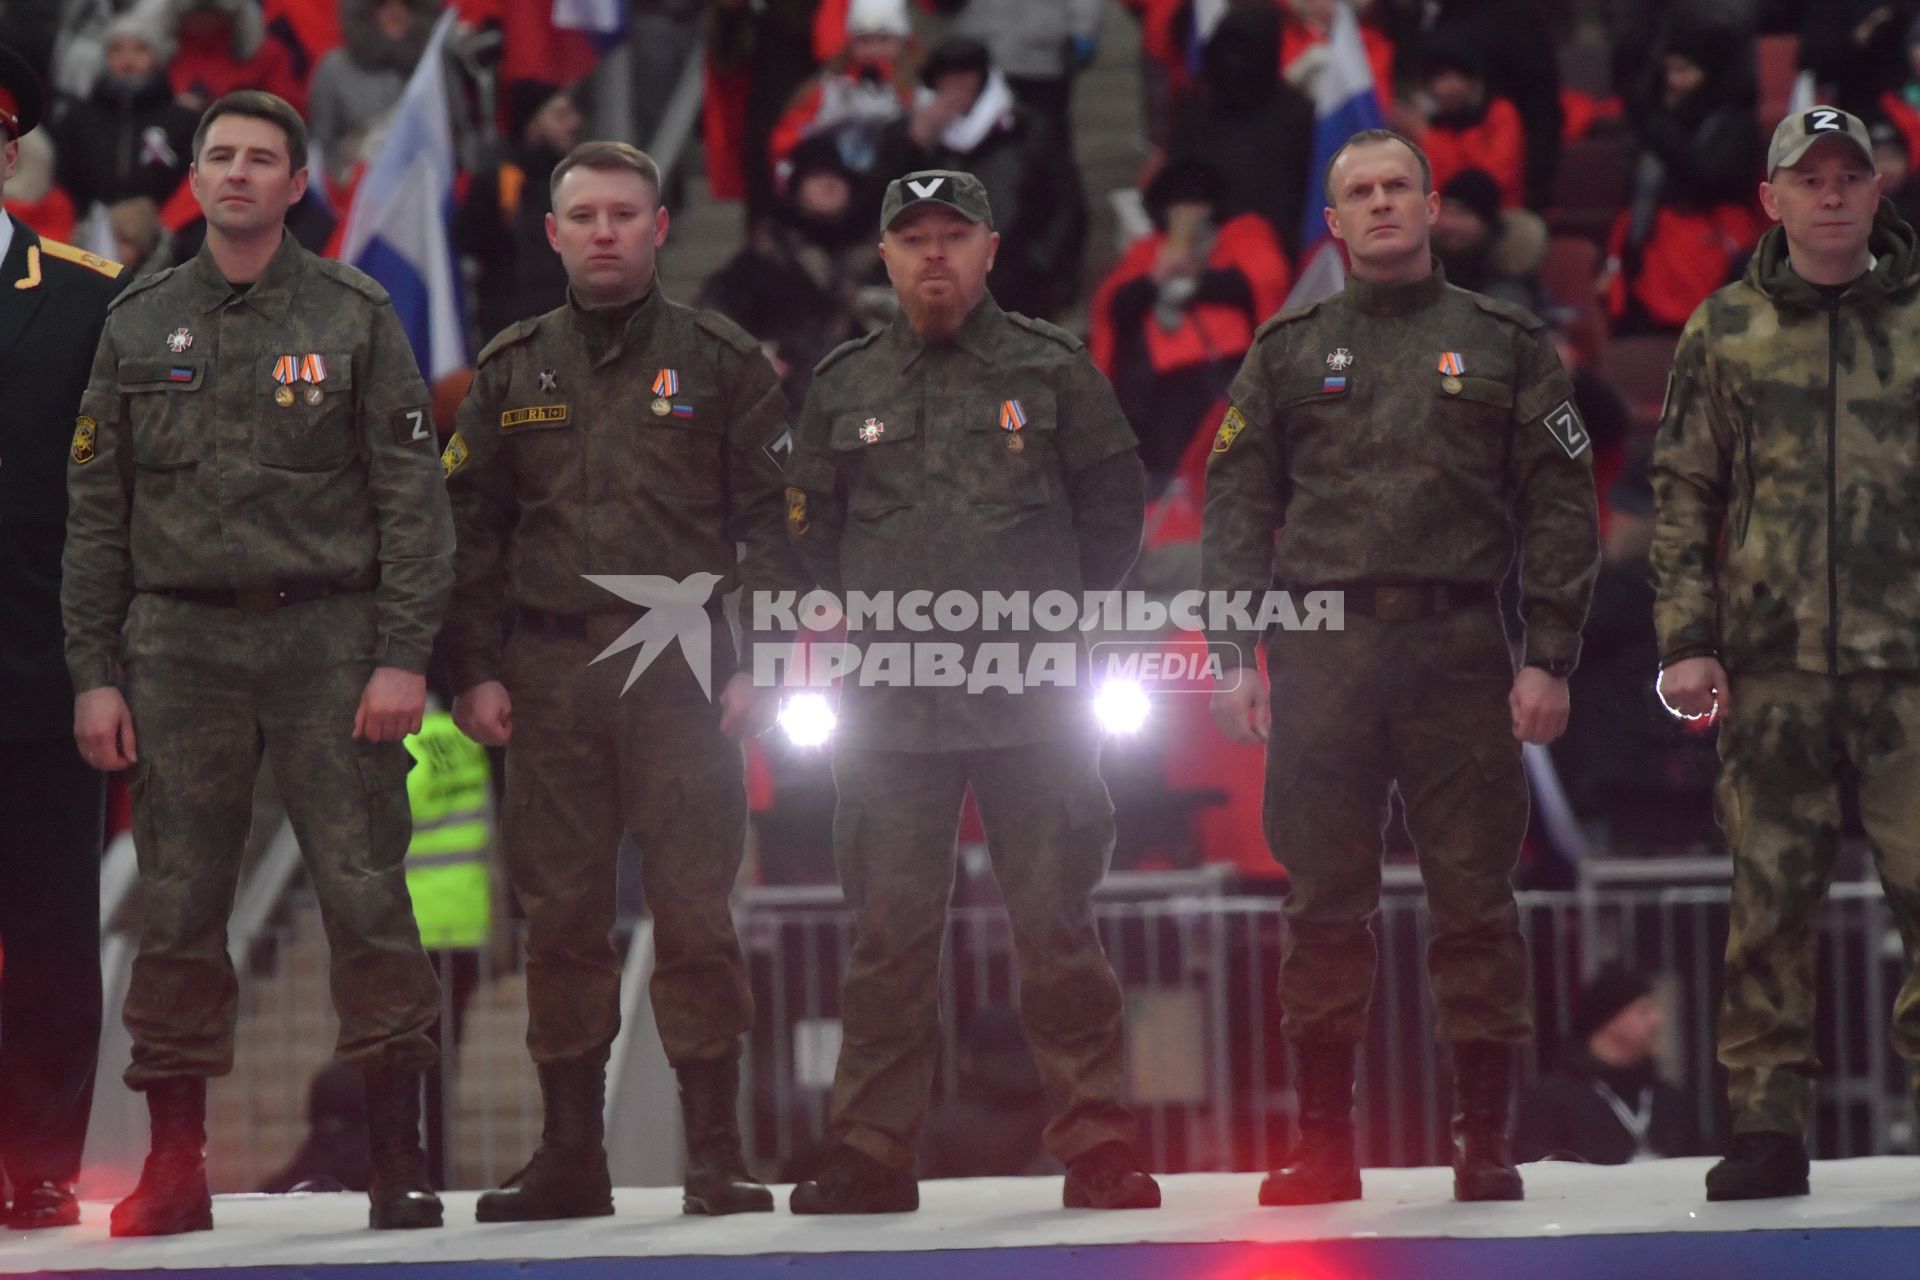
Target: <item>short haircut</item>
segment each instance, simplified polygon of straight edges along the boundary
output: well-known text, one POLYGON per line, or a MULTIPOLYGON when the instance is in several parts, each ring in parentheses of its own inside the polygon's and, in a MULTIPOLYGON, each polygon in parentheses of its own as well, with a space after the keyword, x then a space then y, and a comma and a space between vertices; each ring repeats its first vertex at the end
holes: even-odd
POLYGON ((1337 202, 1331 187, 1331 177, 1334 166, 1349 149, 1359 146, 1385 142, 1397 142, 1408 148, 1417 159, 1422 177, 1422 192, 1427 195, 1434 190, 1431 163, 1422 149, 1410 139, 1395 131, 1384 128, 1372 128, 1355 133, 1340 146, 1329 160, 1323 172, 1323 195, 1329 208, 1337 202))
POLYGON ((278 126, 285 136, 291 172, 296 173, 308 167, 308 133, 302 117, 286 100, 262 90, 240 90, 228 94, 215 101, 203 113, 192 140, 192 161, 196 166, 211 125, 222 116, 241 116, 263 120, 278 126))
POLYGON ((600 171, 627 171, 639 175, 651 187, 657 207, 660 199, 662 181, 658 165, 647 153, 625 142, 611 141, 588 141, 577 145, 555 165, 550 178, 550 202, 555 202, 562 179, 576 167, 600 171))

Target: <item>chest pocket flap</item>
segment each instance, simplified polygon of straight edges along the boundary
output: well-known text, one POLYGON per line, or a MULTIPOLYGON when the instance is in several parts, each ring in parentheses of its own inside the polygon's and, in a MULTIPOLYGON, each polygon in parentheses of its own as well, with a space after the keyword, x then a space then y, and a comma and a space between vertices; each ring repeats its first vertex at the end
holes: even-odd
POLYGON ((291 372, 281 364, 281 356, 262 359, 255 375, 265 402, 256 419, 254 439, 256 461, 266 466, 294 470, 324 471, 338 468, 358 454, 353 395, 354 375, 351 353, 321 353, 322 367, 304 363, 301 356, 293 356, 291 372), (280 386, 292 392, 291 403, 281 404, 280 386), (321 374, 317 380, 304 379, 301 374, 321 374), (282 382, 282 376, 290 372, 294 380, 282 382))
POLYGON ((119 388, 124 394, 157 391, 197 391, 204 381, 205 359, 184 359, 176 360, 141 358, 122 359, 118 366, 119 388))

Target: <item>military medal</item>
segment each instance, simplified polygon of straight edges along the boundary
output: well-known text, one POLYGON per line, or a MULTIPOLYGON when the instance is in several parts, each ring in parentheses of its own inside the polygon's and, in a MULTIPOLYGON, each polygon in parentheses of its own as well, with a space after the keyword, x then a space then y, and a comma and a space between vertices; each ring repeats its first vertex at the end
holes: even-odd
POLYGON ((1327 355, 1326 360, 1329 369, 1337 373, 1342 372, 1353 364, 1354 358, 1349 349, 1341 347, 1327 355))
POLYGON ((316 385, 308 386, 304 396, 306 403, 311 406, 316 406, 322 403, 324 396, 322 389, 316 385))
POLYGON ((858 433, 860 440, 864 443, 870 445, 877 443, 885 431, 885 424, 876 418, 870 416, 861 426, 858 433))
POLYGON ((307 354, 300 361, 300 378, 309 384, 304 397, 307 404, 313 407, 321 404, 324 398, 324 393, 320 385, 326 377, 326 366, 324 358, 318 354, 307 354))
POLYGON ((1017 433, 1026 425, 1027 419, 1023 406, 1018 400, 1007 400, 1002 403, 999 414, 999 424, 1002 430, 1007 433, 1007 447, 1009 451, 1016 454, 1024 451, 1024 438, 1017 433))
POLYGON ((1444 392, 1449 395, 1456 395, 1461 392, 1463 385, 1458 377, 1449 375, 1442 378, 1441 385, 1444 392))
POLYGON ((280 385, 274 393, 275 402, 282 407, 291 406, 295 401, 295 394, 291 387, 286 385, 280 385))
POLYGON ((1446 352, 1439 359, 1438 370, 1443 375, 1441 385, 1444 392, 1450 395, 1457 395, 1463 389, 1460 377, 1465 372, 1463 357, 1457 352, 1446 352))
POLYGON ((276 358, 272 377, 279 385, 273 394, 275 402, 282 407, 289 407, 295 403, 295 393, 291 384, 297 380, 298 376, 296 361, 291 355, 282 355, 276 358))
POLYGON ((650 386, 655 396, 667 399, 677 394, 679 390, 678 372, 670 368, 661 368, 650 386))
POLYGON ((659 417, 667 417, 672 411, 672 403, 663 396, 653 400, 650 407, 652 413, 659 417))
POLYGON ((190 331, 184 326, 167 335, 166 342, 169 349, 173 354, 180 354, 192 347, 194 339, 190 331))

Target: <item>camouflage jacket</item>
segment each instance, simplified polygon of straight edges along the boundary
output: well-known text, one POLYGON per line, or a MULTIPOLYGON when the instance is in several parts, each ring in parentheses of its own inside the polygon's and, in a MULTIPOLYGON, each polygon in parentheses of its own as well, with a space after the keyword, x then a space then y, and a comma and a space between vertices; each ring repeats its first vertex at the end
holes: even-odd
POLYGON ((600 358, 593 358, 586 320, 574 302, 506 329, 485 348, 443 459, 458 533, 457 583, 443 636, 454 690, 501 678, 502 621, 509 605, 573 615, 639 610, 582 575, 657 575, 681 581, 702 573, 714 575, 713 601, 743 583, 751 590, 794 587, 798 580, 782 527, 787 408, 775 375, 753 338, 724 317, 673 303, 655 286, 600 358))
MULTIPOLYGON (((1539 320, 1518 307, 1448 286, 1438 265, 1417 283, 1385 287, 1350 277, 1343 292, 1306 308, 1281 313, 1263 325, 1229 393, 1231 405, 1208 458, 1202 584, 1211 591, 1260 593, 1277 579, 1287 588, 1423 581, 1497 585, 1513 560, 1516 525, 1521 539, 1521 613, 1526 625, 1525 661, 1574 661, 1599 560, 1590 443, 1552 340, 1539 320)), ((1248 637, 1220 632, 1214 650, 1229 664, 1250 653, 1248 637)))
POLYGON ((1678 346, 1652 464, 1658 514, 1651 553, 1662 664, 1713 653, 1731 670, 1801 670, 1834 674, 1920 667, 1920 259, 1914 236, 1884 201, 1872 235, 1873 268, 1836 297, 1809 285, 1792 271, 1779 227, 1764 236, 1742 280, 1717 291, 1692 314, 1678 346))
POLYGON ((68 534, 63 559, 62 603, 68 664, 77 693, 111 684, 117 679, 122 627, 134 591, 175 589, 245 589, 314 578, 374 591, 377 609, 376 663, 424 672, 452 580, 453 530, 438 469, 427 393, 405 334, 383 288, 351 267, 314 256, 288 235, 252 288, 236 295, 205 248, 191 261, 130 285, 109 312, 70 449, 68 534))
MULTIPOLYGON (((1112 390, 1076 338, 1049 324, 1004 311, 988 295, 949 342, 925 344, 902 316, 889 327, 842 345, 818 365, 797 429, 788 521, 794 544, 814 580, 836 592, 986 594, 1103 591, 1116 589, 1138 553, 1143 522, 1143 476, 1135 439, 1112 390)), ((919 750, 997 747, 1058 738, 1086 730, 1084 689, 1071 688, 862 687, 850 680, 841 690, 841 739, 863 746, 919 750)), ((1014 643, 1027 655, 1036 639, 1078 639, 1024 631, 950 633, 966 646, 993 639, 1014 643)), ((853 643, 940 641, 943 634, 871 631, 850 634, 853 643)))

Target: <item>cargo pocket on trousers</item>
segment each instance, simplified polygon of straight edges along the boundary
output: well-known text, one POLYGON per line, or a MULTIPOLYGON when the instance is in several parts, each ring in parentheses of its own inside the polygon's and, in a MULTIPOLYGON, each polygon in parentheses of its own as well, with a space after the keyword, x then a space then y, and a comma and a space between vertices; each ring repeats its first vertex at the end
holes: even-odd
POLYGON ((367 829, 361 856, 367 860, 362 870, 376 875, 397 869, 403 864, 412 831, 407 776, 414 764, 412 755, 401 742, 355 743, 356 762, 362 783, 367 829))

